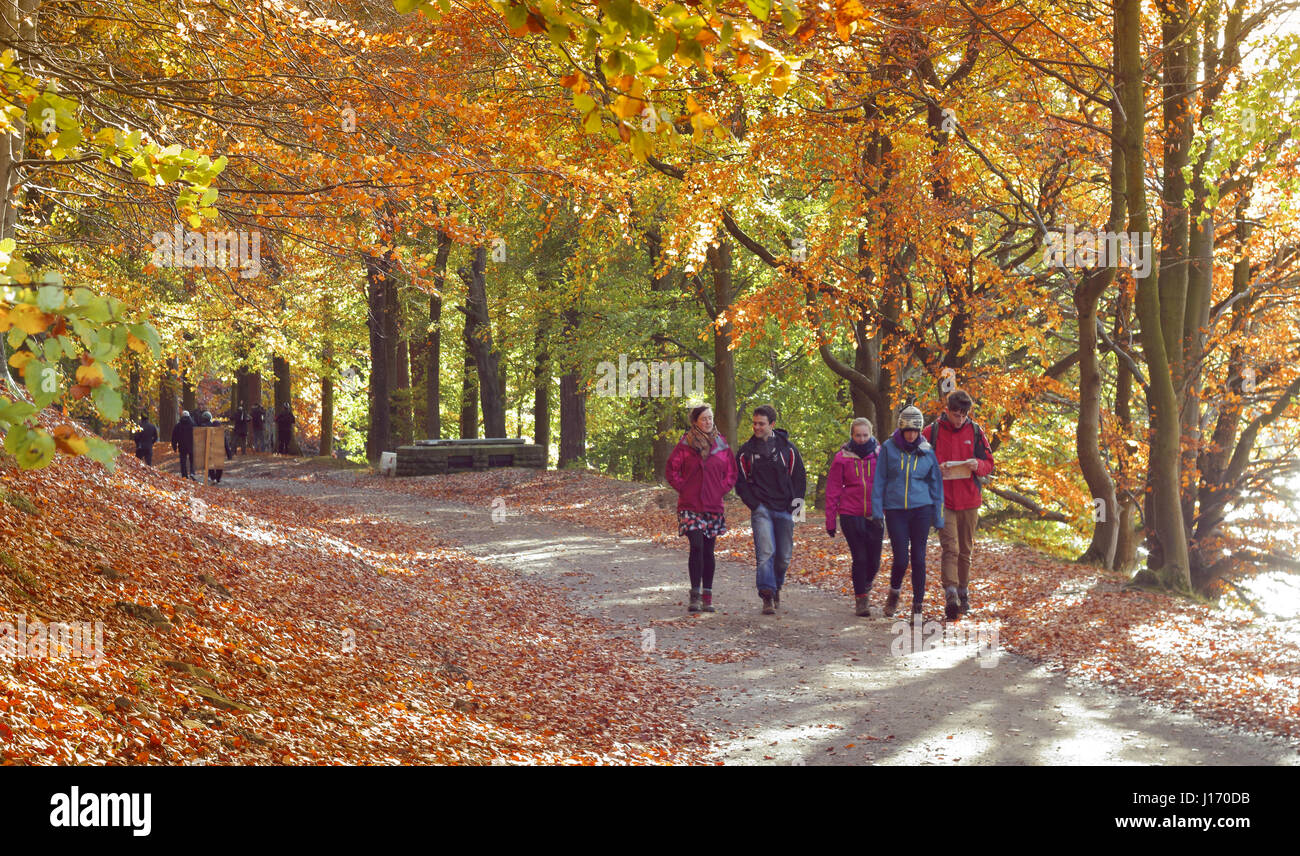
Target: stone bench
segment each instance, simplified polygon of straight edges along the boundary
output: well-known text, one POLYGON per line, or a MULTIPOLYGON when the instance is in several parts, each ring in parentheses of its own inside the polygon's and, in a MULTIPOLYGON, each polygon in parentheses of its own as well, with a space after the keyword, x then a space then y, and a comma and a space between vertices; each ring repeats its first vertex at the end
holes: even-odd
POLYGON ((398 448, 396 472, 397 477, 433 475, 469 471, 479 471, 503 467, 521 467, 545 469, 547 465, 547 450, 539 445, 523 443, 456 443, 452 444, 402 446, 398 448))

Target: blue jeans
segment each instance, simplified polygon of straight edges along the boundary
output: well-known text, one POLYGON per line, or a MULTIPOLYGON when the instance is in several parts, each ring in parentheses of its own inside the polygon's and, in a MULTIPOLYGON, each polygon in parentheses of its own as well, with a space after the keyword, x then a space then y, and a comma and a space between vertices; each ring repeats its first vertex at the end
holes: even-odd
POLYGON ((844 537, 849 546, 852 558, 851 571, 855 596, 866 596, 869 592, 881 565, 884 526, 874 519, 848 515, 840 515, 839 520, 844 537))
POLYGON ((920 605, 924 598, 926 574, 926 546, 934 515, 933 506, 922 506, 911 509, 885 509, 885 516, 887 529, 891 544, 893 556, 890 585, 892 589, 900 589, 910 560, 913 604, 920 605))
POLYGON ((791 512, 774 511, 761 504, 751 512, 751 518, 757 563, 756 584, 760 594, 766 591, 770 593, 779 592, 782 587, 791 558, 793 537, 793 520, 791 512))

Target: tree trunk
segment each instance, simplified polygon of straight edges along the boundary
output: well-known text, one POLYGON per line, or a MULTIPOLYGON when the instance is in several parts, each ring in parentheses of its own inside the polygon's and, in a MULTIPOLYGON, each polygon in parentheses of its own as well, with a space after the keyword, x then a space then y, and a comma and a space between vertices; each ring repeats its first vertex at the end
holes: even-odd
MULTIPOLYGON (((1162 325, 1161 296, 1157 280, 1149 275, 1136 278, 1136 306, 1144 354, 1150 371, 1149 413, 1151 418, 1148 491, 1150 513, 1145 519, 1151 544, 1149 569, 1156 582, 1170 589, 1190 590, 1188 547, 1181 506, 1179 477, 1180 421, 1172 368, 1162 325)), ((1141 53, 1141 0, 1116 0, 1114 20, 1117 89, 1120 94, 1126 119, 1123 141, 1129 231, 1137 234, 1142 242, 1150 242, 1150 227, 1145 192, 1143 59, 1141 53)), ((1181 354, 1181 341, 1173 343, 1181 354)))
MULTIPOLYGON (((582 464, 586 457, 586 396, 583 381, 577 369, 572 369, 560 378, 560 440, 557 467, 562 468, 571 464, 582 464)), ((578 311, 571 308, 565 312, 565 334, 568 339, 574 335, 578 326, 578 311)))
POLYGON ((570 371, 561 377, 560 386, 560 445, 557 466, 562 468, 571 464, 581 464, 586 458, 586 423, 585 394, 582 389, 582 379, 576 371, 570 371))
POLYGON ((166 360, 166 365, 160 373, 158 427, 161 441, 170 443, 172 431, 178 419, 176 380, 176 374, 178 367, 178 361, 176 357, 171 357, 166 360))
POLYGON ((132 353, 129 360, 129 379, 128 384, 130 405, 129 410, 130 417, 133 422, 138 422, 144 411, 141 405, 140 396, 140 371, 138 358, 132 353))
POLYGON ((467 298, 462 310, 466 315, 466 343, 474 357, 478 378, 485 433, 486 437, 506 437, 503 391, 500 385, 499 370, 500 357, 493 347, 486 293, 485 270, 487 253, 485 247, 475 247, 470 266, 460 268, 459 273, 467 288, 467 298))
MULTIPOLYGON (((656 418, 651 457, 652 479, 664 481, 667 461, 677 441, 674 429, 676 425, 676 409, 672 401, 661 401, 655 413, 656 418)), ((647 254, 649 264, 651 292, 669 292, 673 286, 673 279, 665 265, 660 218, 657 214, 645 232, 647 254)), ((667 342, 660 341, 659 353, 662 358, 667 359, 667 342)), ((667 334, 668 330, 661 328, 661 334, 667 334)))
MULTIPOLYGON (((1126 487, 1119 497, 1120 508, 1119 523, 1113 569, 1130 574, 1136 570, 1141 533, 1136 527, 1138 504, 1134 500, 1129 486, 1135 479, 1131 471, 1132 465, 1126 456, 1121 456, 1115 478, 1126 487)), ((1131 403, 1135 378, 1124 363, 1117 359, 1117 375, 1114 411, 1123 437, 1132 436, 1131 403)), ((1121 289, 1116 304, 1113 338, 1116 343, 1124 342, 1131 352, 1131 304, 1127 291, 1121 289)))
POLYGON ((715 388, 713 409, 717 429, 733 449, 737 448, 738 419, 735 380, 734 354, 730 348, 732 326, 729 320, 722 324, 717 324, 717 319, 729 308, 734 297, 731 243, 723 238, 716 247, 710 247, 707 255, 713 270, 713 290, 715 331, 714 336, 714 373, 715 388))
MULTIPOLYGON (((1094 502, 1094 521, 1092 541, 1078 561, 1097 564, 1106 569, 1113 568, 1121 521, 1114 483, 1100 448, 1101 423, 1102 381, 1098 351, 1099 302, 1116 275, 1115 259, 1110 265, 1089 270, 1075 289, 1074 298, 1079 333, 1080 411, 1076 427, 1076 450, 1081 471, 1094 502)), ((1125 179, 1123 153, 1120 148, 1120 138, 1123 132, 1123 118, 1118 104, 1111 104, 1110 210, 1107 227, 1108 233, 1117 233, 1124 228, 1125 208, 1125 179)))
POLYGON ((405 339, 400 294, 396 277, 388 276, 385 291, 385 337, 388 347, 386 355, 389 369, 389 392, 391 441, 394 446, 411 443, 413 431, 411 408, 410 371, 408 347, 405 339))
POLYGON ((385 337, 387 306, 386 300, 390 261, 387 256, 378 256, 367 253, 364 257, 367 273, 368 319, 371 366, 369 381, 369 409, 370 423, 367 435, 366 452, 368 460, 377 462, 382 452, 391 449, 391 424, 388 353, 385 337))
POLYGON ((181 373, 181 409, 190 412, 192 416, 197 408, 197 396, 195 386, 190 379, 188 371, 181 373))
POLYGON ((459 419, 460 427, 460 438, 465 439, 478 437, 478 391, 477 374, 473 354, 468 342, 466 342, 463 376, 460 415, 459 419))
POLYGON ((333 438, 334 425, 333 345, 327 342, 323 348, 322 357, 320 436, 319 455, 323 457, 332 457, 334 450, 333 438))
POLYGON ((550 399, 551 385, 551 371, 548 344, 548 320, 544 318, 539 321, 535 334, 534 349, 534 403, 533 408, 534 434, 534 443, 549 450, 550 440, 551 403, 550 399))
MULTIPOLYGON (((20 110, 13 120, 14 131, 0 138, 0 240, 16 237, 16 224, 18 209, 22 199, 21 188, 26 182, 17 165, 24 157, 26 126, 25 111, 20 110)), ((39 76, 39 70, 33 67, 35 60, 40 54, 36 36, 38 15, 44 0, 3 0, 0 4, 0 42, 8 49, 16 49, 19 59, 17 67, 34 76, 39 76)))
MULTIPOLYGON (((274 413, 278 414, 286 404, 292 410, 293 408, 291 381, 291 368, 287 359, 278 355, 273 355, 273 368, 275 377, 273 394, 274 398, 274 413)), ((294 430, 289 446, 289 454, 301 455, 301 448, 299 442, 300 432, 294 430)))
POLYGON ((452 241, 449 234, 440 230, 438 234, 438 242, 433 275, 435 293, 429 296, 429 326, 426 338, 427 346, 427 359, 425 383, 426 410, 425 419, 425 430, 428 438, 437 439, 441 437, 441 397, 440 390, 441 352, 441 321, 446 270, 452 241))

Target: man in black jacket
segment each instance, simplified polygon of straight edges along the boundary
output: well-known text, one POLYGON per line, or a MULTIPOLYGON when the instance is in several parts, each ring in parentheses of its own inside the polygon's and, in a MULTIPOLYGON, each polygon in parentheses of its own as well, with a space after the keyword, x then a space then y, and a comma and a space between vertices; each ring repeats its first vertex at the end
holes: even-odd
POLYGON ((171 443, 173 450, 179 453, 181 477, 197 481, 193 474, 194 464, 194 430, 195 424, 188 410, 183 412, 180 419, 172 430, 171 443))
POLYGON ((293 425, 297 421, 288 403, 284 403, 275 418, 277 437, 277 453, 282 454, 290 454, 292 443, 293 425))
POLYGON ((763 614, 774 614, 780 603, 780 593, 791 558, 795 514, 802 520, 806 480, 804 464, 798 450, 789 440, 785 430, 773 428, 777 414, 770 405, 762 405, 754 410, 752 419, 753 435, 737 452, 739 476, 735 488, 736 492, 750 509, 757 564, 756 583, 763 605, 763 614))
POLYGON ((266 441, 266 418, 267 414, 265 408, 259 403, 253 407, 250 414, 254 452, 268 452, 266 441))
POLYGON ((152 466, 153 447, 158 440, 158 429, 152 424, 147 416, 143 416, 140 420, 140 429, 132 435, 135 443, 135 453, 138 458, 145 462, 148 466, 152 466))

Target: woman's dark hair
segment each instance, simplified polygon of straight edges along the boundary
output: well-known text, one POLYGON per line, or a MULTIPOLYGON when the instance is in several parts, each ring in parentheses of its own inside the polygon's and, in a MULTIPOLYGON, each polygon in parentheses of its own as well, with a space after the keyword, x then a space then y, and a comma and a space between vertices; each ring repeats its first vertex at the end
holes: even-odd
POLYGON ((775 409, 769 405, 761 405, 754 410, 752 415, 761 415, 765 417, 769 424, 775 424, 777 417, 775 409))
POLYGON ((698 419, 702 414, 704 412, 711 409, 710 405, 704 404, 696 407, 691 410, 689 416, 689 424, 693 427, 698 419))

